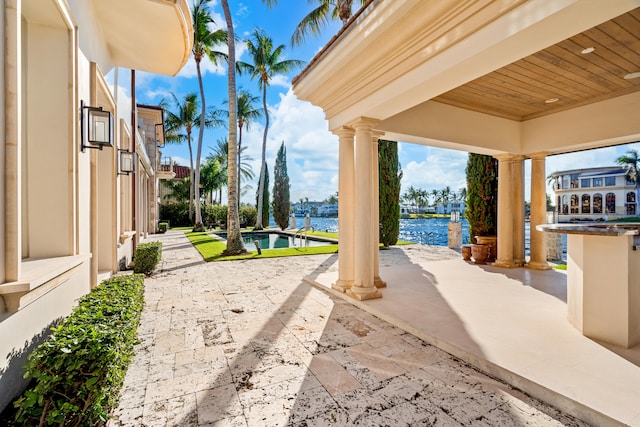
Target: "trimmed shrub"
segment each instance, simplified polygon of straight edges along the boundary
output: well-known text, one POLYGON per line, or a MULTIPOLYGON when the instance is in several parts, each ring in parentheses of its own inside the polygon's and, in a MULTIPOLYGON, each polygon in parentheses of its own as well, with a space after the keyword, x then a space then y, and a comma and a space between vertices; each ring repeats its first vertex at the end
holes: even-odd
POLYGON ((103 282, 88 294, 80 299, 79 304, 60 326, 52 328, 53 334, 29 356, 25 368, 25 378, 32 378, 35 383, 14 404, 17 411, 12 425, 66 425, 99 426, 105 424, 109 412, 117 406, 119 392, 122 386, 127 368, 133 358, 137 329, 143 307, 144 275, 125 275, 111 278, 103 282))
POLYGON ((150 242, 138 244, 136 247, 134 255, 134 273, 141 273, 149 275, 154 271, 161 259, 162 246, 162 242, 150 242))
POLYGON ((397 141, 379 140, 378 148, 379 154, 379 234, 380 242, 386 247, 396 244, 399 236, 400 227, 399 223, 400 213, 399 199, 400 197, 401 179, 403 174, 398 159, 397 141))
POLYGON ((169 227, 169 223, 167 222, 160 222, 158 225, 158 229, 160 233, 165 233, 169 227))
POLYGON ((240 206, 239 213, 241 226, 255 225, 257 220, 257 208, 250 206, 240 206))

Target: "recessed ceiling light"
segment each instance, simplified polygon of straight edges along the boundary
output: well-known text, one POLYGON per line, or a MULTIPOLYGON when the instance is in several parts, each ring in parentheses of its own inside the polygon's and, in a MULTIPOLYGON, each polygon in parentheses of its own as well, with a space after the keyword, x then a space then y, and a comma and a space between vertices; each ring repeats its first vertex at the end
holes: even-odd
POLYGON ((546 100, 545 99, 545 103, 550 104, 550 103, 554 103, 560 100, 557 98, 550 98, 546 100))
POLYGON ((581 52, 583 54, 587 54, 591 53, 595 51, 595 47, 586 47, 588 48, 584 48, 581 52))
POLYGON ((634 73, 630 73, 624 76, 624 79, 628 79, 626 80, 638 78, 640 77, 640 72, 632 72, 634 73))

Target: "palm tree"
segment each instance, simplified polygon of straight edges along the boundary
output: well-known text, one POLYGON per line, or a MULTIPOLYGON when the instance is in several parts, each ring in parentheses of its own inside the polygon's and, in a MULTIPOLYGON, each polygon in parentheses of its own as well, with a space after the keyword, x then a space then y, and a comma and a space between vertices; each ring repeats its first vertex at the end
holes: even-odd
POLYGON ((303 65, 303 61, 291 59, 282 59, 284 52, 284 45, 280 45, 274 48, 272 39, 261 29, 255 29, 250 40, 247 41, 247 49, 252 59, 253 64, 242 62, 238 62, 238 68, 243 72, 248 72, 252 79, 258 78, 259 87, 262 91, 263 99, 263 110, 265 118, 265 125, 263 134, 263 138, 261 164, 258 193, 257 220, 255 228, 259 230, 263 228, 262 219, 262 210, 263 200, 266 158, 266 147, 269 124, 269 116, 267 106, 267 88, 270 84, 271 79, 277 74, 285 73, 303 65))
MULTIPOLYGON (((321 33, 321 29, 329 23, 329 21, 339 19, 342 23, 343 28, 347 24, 353 13, 354 5, 364 5, 367 0, 315 0, 319 5, 303 18, 296 28, 291 40, 291 45, 301 45, 310 31, 315 37, 321 33)), ((266 1, 269 4, 278 2, 276 0, 266 1)))
MULTIPOLYGON (((226 54, 214 50, 215 47, 224 44, 227 35, 224 30, 217 30, 212 32, 208 26, 214 22, 209 11, 207 5, 210 0, 196 0, 193 7, 192 16, 194 32, 194 36, 192 52, 196 65, 200 94, 201 107, 199 131, 196 160, 196 164, 194 188, 199 188, 200 176, 202 143, 203 139, 206 117, 206 107, 205 96, 200 65, 203 57, 206 55, 212 62, 216 64, 226 59, 226 54)), ((196 206, 196 218, 194 231, 204 231, 202 220, 200 204, 198 199, 196 206)))
POLYGON ((635 183, 635 191, 636 215, 640 215, 640 154, 638 150, 630 149, 626 154, 621 156, 616 159, 616 163, 625 167, 626 169, 625 178, 629 181, 635 183))
POLYGON ((238 182, 237 184, 240 189, 240 181, 242 172, 241 169, 241 163, 240 154, 243 150, 242 141, 243 128, 250 129, 250 124, 262 116, 262 111, 254 107, 254 103, 258 102, 258 97, 251 95, 247 90, 239 89, 237 97, 237 114, 238 136, 238 182))
MULTIPOLYGON (((205 161, 217 161, 220 165, 221 170, 226 171, 228 170, 228 153, 229 149, 228 144, 228 138, 221 138, 217 140, 217 144, 216 146, 207 157, 205 161)), ((223 178, 221 184, 219 188, 219 197, 218 199, 221 204, 222 198, 222 188, 228 184, 228 179, 227 174, 223 174, 223 178)))
MULTIPOLYGON (((237 116, 237 106, 235 72, 236 66, 234 32, 232 19, 229 7, 228 0, 221 0, 227 27, 228 65, 228 102, 229 106, 228 147, 228 183, 237 182, 237 134, 236 130, 237 116)), ((235 185, 228 185, 228 210, 227 225, 228 229, 227 242, 225 253, 229 255, 236 254, 246 253, 240 230, 240 226, 238 202, 238 190, 235 185)))
POLYGON ((196 93, 188 93, 181 104, 175 94, 171 93, 172 100, 163 99, 160 104, 166 112, 165 125, 168 143, 181 143, 187 141, 189 152, 191 184, 190 188, 189 205, 189 219, 191 220, 193 216, 192 204, 194 199, 194 168, 192 146, 192 132, 194 127, 200 126, 201 118, 198 114, 198 109, 199 105, 196 93), (175 106, 176 110, 171 112, 171 105, 175 106))
POLYGON ((447 186, 443 188, 439 191, 440 202, 441 201, 443 205, 444 213, 447 214, 447 209, 451 196, 451 187, 447 186))
MULTIPOLYGON (((205 198, 209 195, 213 196, 214 192, 222 188, 226 179, 225 172, 220 163, 216 158, 207 157, 207 158, 201 169, 201 189, 205 198)), ((213 201, 213 197, 211 197, 212 203, 213 201)))

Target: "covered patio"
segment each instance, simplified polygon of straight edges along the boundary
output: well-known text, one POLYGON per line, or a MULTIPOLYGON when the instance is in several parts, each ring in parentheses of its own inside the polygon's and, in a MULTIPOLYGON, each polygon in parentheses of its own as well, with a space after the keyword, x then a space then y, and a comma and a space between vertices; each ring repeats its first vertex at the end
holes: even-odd
POLYGON ((324 109, 331 130, 339 137, 340 151, 339 181, 340 273, 334 287, 360 300, 379 298, 385 283, 378 270, 377 234, 377 141, 382 138, 492 155, 499 160, 498 233, 498 266, 547 269, 544 234, 535 227, 546 222, 546 185, 545 158, 549 155, 640 141, 640 9, 638 0, 592 1, 428 1, 407 0, 401 1, 370 1, 293 82, 295 95, 324 109), (524 159, 531 159, 531 236, 530 259, 524 257, 524 159))
POLYGON ((343 28, 294 81, 295 95, 324 109, 331 131, 339 137, 339 215, 340 241, 338 273, 313 279, 384 316, 395 312, 408 329, 476 365, 525 390, 585 419, 603 425, 613 420, 627 424, 640 424, 636 398, 640 376, 637 345, 630 349, 602 345, 584 336, 567 321, 566 275, 548 270, 544 235, 536 226, 546 223, 546 156, 640 141, 640 0, 589 1, 585 0, 547 1, 461 1, 373 0, 343 28), (454 262, 440 263, 437 271, 382 269, 378 258, 377 140, 381 138, 491 155, 499 160, 498 257, 493 267, 477 268, 454 262), (531 159, 530 257, 524 257, 524 160, 531 159), (432 289, 418 296, 411 287, 426 281, 432 289), (437 305, 444 302, 445 312, 437 305))

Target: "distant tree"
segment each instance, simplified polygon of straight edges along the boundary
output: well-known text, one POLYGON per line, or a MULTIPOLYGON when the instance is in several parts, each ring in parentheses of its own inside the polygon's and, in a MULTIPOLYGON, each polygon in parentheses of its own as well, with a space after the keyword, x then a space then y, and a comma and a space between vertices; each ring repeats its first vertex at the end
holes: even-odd
POLYGON ((616 159, 617 164, 625 166, 626 170, 625 177, 628 181, 635 183, 635 194, 636 210, 635 208, 636 215, 640 215, 640 153, 636 150, 627 150, 625 155, 621 156, 616 159))
POLYGON ((447 186, 439 190, 439 199, 440 201, 443 205, 444 212, 445 214, 449 213, 447 211, 448 205, 451 200, 452 192, 450 186, 447 186))
POLYGON ((478 235, 483 236, 495 235, 497 228, 497 199, 498 161, 490 156, 470 153, 466 167, 467 193, 465 216, 469 223, 470 240, 474 242, 474 236, 478 235))
POLYGON ((399 203, 402 172, 398 159, 397 141, 380 140, 378 145, 379 155, 379 202, 380 242, 386 247, 396 244, 399 236, 399 228, 400 210, 399 203))
POLYGON ((337 192, 333 195, 331 195, 324 200, 323 202, 329 204, 337 204, 338 202, 338 194, 337 192))
POLYGON ((274 168, 274 176, 273 199, 272 205, 273 209, 273 216, 276 223, 282 230, 288 227, 289 216, 290 212, 290 188, 286 162, 286 149, 283 141, 277 155, 274 168))
POLYGON ((269 176, 267 166, 265 161, 264 169, 265 167, 264 187, 263 192, 263 196, 264 197, 260 198, 258 193, 260 190, 258 187, 256 194, 256 205, 262 201, 262 211, 261 209, 262 216, 262 220, 261 222, 265 227, 269 225, 270 204, 269 201, 270 197, 269 188, 269 176))
POLYGON ((169 180, 162 180, 160 181, 165 188, 170 192, 164 195, 164 199, 177 201, 178 202, 188 203, 190 195, 191 186, 190 179, 187 177, 183 179, 169 180))

